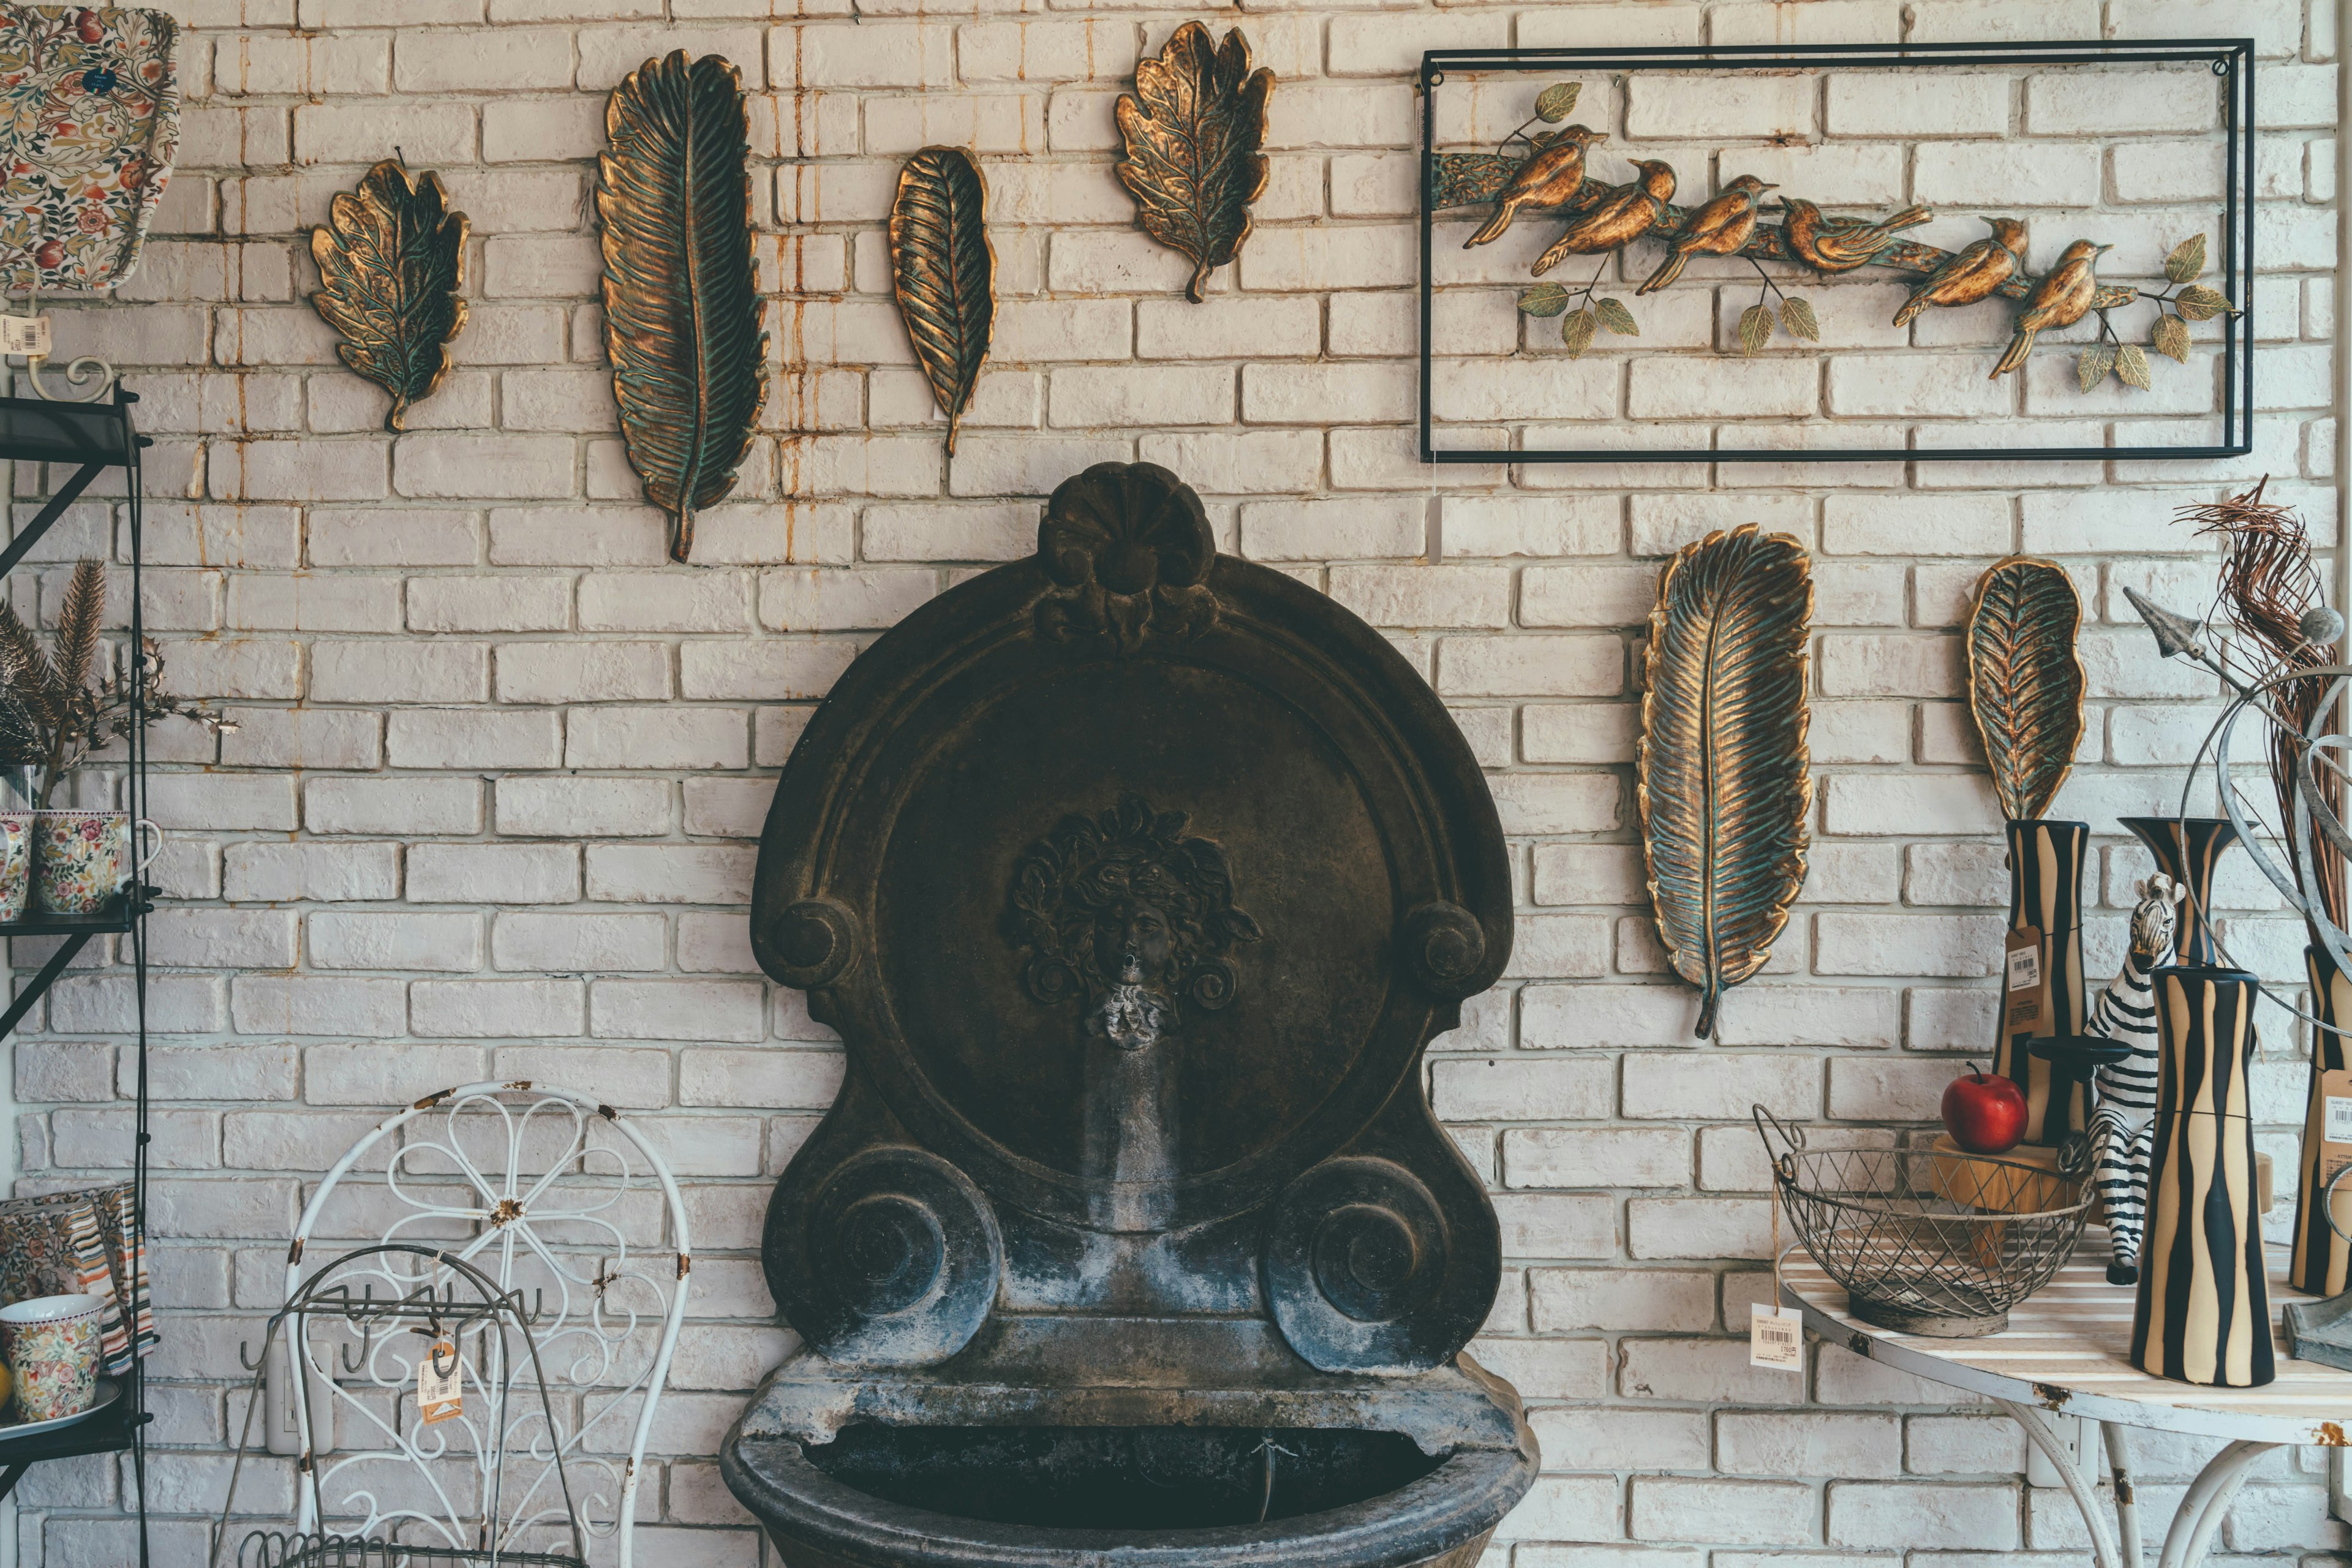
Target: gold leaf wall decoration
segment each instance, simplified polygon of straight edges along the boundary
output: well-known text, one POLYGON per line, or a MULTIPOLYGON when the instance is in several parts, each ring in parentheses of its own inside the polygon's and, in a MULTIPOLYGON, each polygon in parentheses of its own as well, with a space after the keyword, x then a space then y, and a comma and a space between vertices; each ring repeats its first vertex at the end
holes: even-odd
POLYGON ((946 451, 953 455, 959 419, 969 404, 989 350, 995 304, 992 289, 994 257, 984 226, 986 190, 982 174, 971 157, 961 149, 929 146, 904 164, 888 223, 896 299, 916 353, 948 420, 946 451))
POLYGON ((1210 272, 1237 257, 1251 229, 1250 205, 1267 184, 1268 169, 1262 150, 1274 75, 1267 68, 1251 71, 1249 45, 1238 28, 1229 31, 1222 47, 1213 47, 1208 30, 1197 21, 1179 26, 1160 56, 1138 62, 1134 92, 1119 96, 1115 111, 1126 154, 1114 171, 1138 201, 1137 225, 1162 243, 1192 258, 1195 265, 1185 291, 1197 303, 1210 272))
POLYGON ((2011 555, 1989 568, 1978 584, 1967 627, 1969 704, 2003 816, 2014 821, 2043 816, 2070 769, 2082 735, 2084 675, 2076 647, 2082 607, 2074 584, 2063 567, 2043 559, 2011 555))
POLYGON ((610 98, 606 119, 610 151, 601 155, 596 205, 602 222, 605 332, 627 455, 651 501, 672 518, 671 557, 684 562, 690 552, 694 513, 730 493, 766 390, 764 302, 757 292, 751 250, 747 122, 738 69, 718 55, 691 61, 678 50, 630 74, 610 98))
POLYGON ((408 408, 433 394, 449 368, 448 344, 467 324, 468 307, 463 295, 469 223, 465 214, 449 211, 447 193, 435 172, 415 178, 397 161, 386 160, 371 168, 352 192, 338 194, 331 204, 329 223, 312 230, 311 248, 322 282, 311 300, 315 310, 343 338, 337 350, 345 365, 383 387, 393 399, 384 427, 402 432, 408 408))
POLYGON ((1713 1035, 1724 991, 1753 975, 1764 963, 1805 878, 1810 802, 1807 677, 1812 590, 1808 554, 1790 535, 1763 535, 1751 523, 1684 548, 1664 572, 1649 626, 1642 735, 1637 753, 1637 797, 1651 895, 1662 940, 1676 973, 1701 989, 1698 1037, 1713 1035))

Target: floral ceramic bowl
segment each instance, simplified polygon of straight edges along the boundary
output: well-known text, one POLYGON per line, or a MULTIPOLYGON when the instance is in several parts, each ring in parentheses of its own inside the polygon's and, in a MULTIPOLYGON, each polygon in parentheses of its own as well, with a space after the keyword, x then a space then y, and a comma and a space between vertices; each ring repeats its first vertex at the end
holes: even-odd
POLYGON ((0 1358, 5 1358, 14 1379, 14 1408, 20 1422, 46 1421, 88 1410, 96 1401, 102 1300, 94 1295, 61 1295, 28 1300, 0 1308, 0 1358))

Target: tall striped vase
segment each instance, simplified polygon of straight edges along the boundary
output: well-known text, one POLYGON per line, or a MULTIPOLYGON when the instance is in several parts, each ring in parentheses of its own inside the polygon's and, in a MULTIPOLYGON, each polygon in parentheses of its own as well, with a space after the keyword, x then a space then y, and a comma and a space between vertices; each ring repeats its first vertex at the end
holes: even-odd
POLYGON ((2249 1108, 2256 981, 2248 972, 2218 968, 2166 966, 2153 975, 2161 1047, 2146 1235, 2142 1246, 2130 1358, 2144 1372, 2206 1386, 2251 1387, 2271 1383, 2274 1373, 2249 1108))
POLYGON ((2086 823, 2048 819, 2011 819, 2005 826, 2011 880, 2010 931, 2032 928, 2041 932, 2042 963, 2050 1005, 2042 1026, 2011 1032, 2005 1005, 1998 1014, 1993 1071, 2014 1081, 2026 1097, 2029 1110, 2026 1141, 2051 1142, 2065 1130, 2081 1130, 2088 1124, 2089 1086, 2079 1086, 2071 1116, 2065 1107, 2047 1130, 2053 1079, 2051 1063, 2030 1055, 2029 1043, 2039 1036, 2080 1036, 2086 1016, 2081 924, 2081 889, 2091 832, 2086 823))
MULTIPOLYGON (((2296 1289, 2325 1297, 2343 1293, 2352 1279, 2352 1245, 2329 1226, 2327 1210, 2318 1202, 2325 1184, 2320 1169, 2324 1112, 2320 1074, 2352 1065, 2352 1043, 2336 1028, 2315 1026, 2305 1123, 2298 1161, 2298 1185, 2289 1283, 2296 1289)), ((2305 949, 2314 1016, 2352 1031, 2352 981, 2323 947, 2314 944, 2305 949)), ((2352 1230, 2352 1177, 2338 1188, 2333 1206, 2337 1223, 2352 1230)))
POLYGON ((2185 899, 2177 914, 2174 963, 2186 968, 2215 963, 2216 952, 2209 917, 2216 868, 2226 849, 2237 841, 2236 827, 2226 818, 2140 816, 2117 819, 2150 851, 2158 869, 2182 888, 2185 899))

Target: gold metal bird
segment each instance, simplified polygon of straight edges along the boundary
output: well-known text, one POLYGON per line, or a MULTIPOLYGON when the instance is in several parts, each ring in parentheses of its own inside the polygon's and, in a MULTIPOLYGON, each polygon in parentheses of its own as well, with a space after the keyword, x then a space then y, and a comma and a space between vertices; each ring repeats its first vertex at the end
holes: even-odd
POLYGON ((1824 274, 1853 270, 1872 261, 1895 240, 1898 232, 1932 220, 1932 208, 1913 205, 1876 222, 1847 217, 1827 217, 1815 204, 1795 198, 1783 198, 1784 233, 1791 254, 1824 274))
POLYGON ((1677 182, 1674 169, 1662 162, 1641 160, 1634 163, 1635 179, 1607 189, 1594 204, 1583 211, 1535 264, 1530 275, 1539 277, 1570 255, 1603 253, 1615 250, 1650 230, 1664 216, 1664 204, 1672 197, 1677 182))
POLYGON ((1963 248, 1937 268, 1895 313, 1893 324, 1906 325, 1930 306, 1963 306, 1986 299, 2021 269, 2027 241, 2025 225, 2011 217, 1985 217, 1993 234, 1963 248))
POLYGON ((2040 330, 2070 327, 2087 314, 2098 287, 2095 273, 2096 257, 2112 247, 2079 239, 2069 246, 2055 267, 2030 289, 2011 342, 1989 378, 1993 380, 2024 364, 2040 330))
POLYGON ((1680 229, 1668 238, 1669 257, 1635 291, 1643 296, 1672 285, 1693 255, 1736 255, 1752 238, 1762 193, 1777 188, 1748 174, 1730 180, 1722 192, 1690 214, 1680 229))
POLYGON ((1591 143, 1607 140, 1606 134, 1577 123, 1566 127, 1517 169, 1496 195, 1496 206, 1487 221, 1464 243, 1465 248, 1486 244, 1500 237, 1510 226, 1521 206, 1573 210, 1585 176, 1586 149, 1591 143))

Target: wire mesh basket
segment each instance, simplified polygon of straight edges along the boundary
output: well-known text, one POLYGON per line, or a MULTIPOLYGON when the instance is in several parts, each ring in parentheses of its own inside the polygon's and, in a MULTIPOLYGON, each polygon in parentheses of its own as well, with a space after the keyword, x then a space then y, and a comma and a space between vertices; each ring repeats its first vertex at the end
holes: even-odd
POLYGON ((325 1534, 257 1531, 246 1537, 239 1549, 236 1568, 585 1568, 580 1558, 571 1554, 402 1542, 325 1534))
POLYGON ((1759 1105, 1752 1112, 1772 1165, 1780 1201, 1804 1247, 1831 1279, 1847 1289, 1852 1314, 1874 1325, 1926 1336, 1969 1337, 2005 1329, 2009 1310, 2047 1284, 2075 1248, 2095 1199, 2086 1145, 2078 1134, 2062 1152, 2056 1170, 2018 1161, 1932 1149, 1807 1148, 1804 1130, 1785 1125, 1759 1105))

